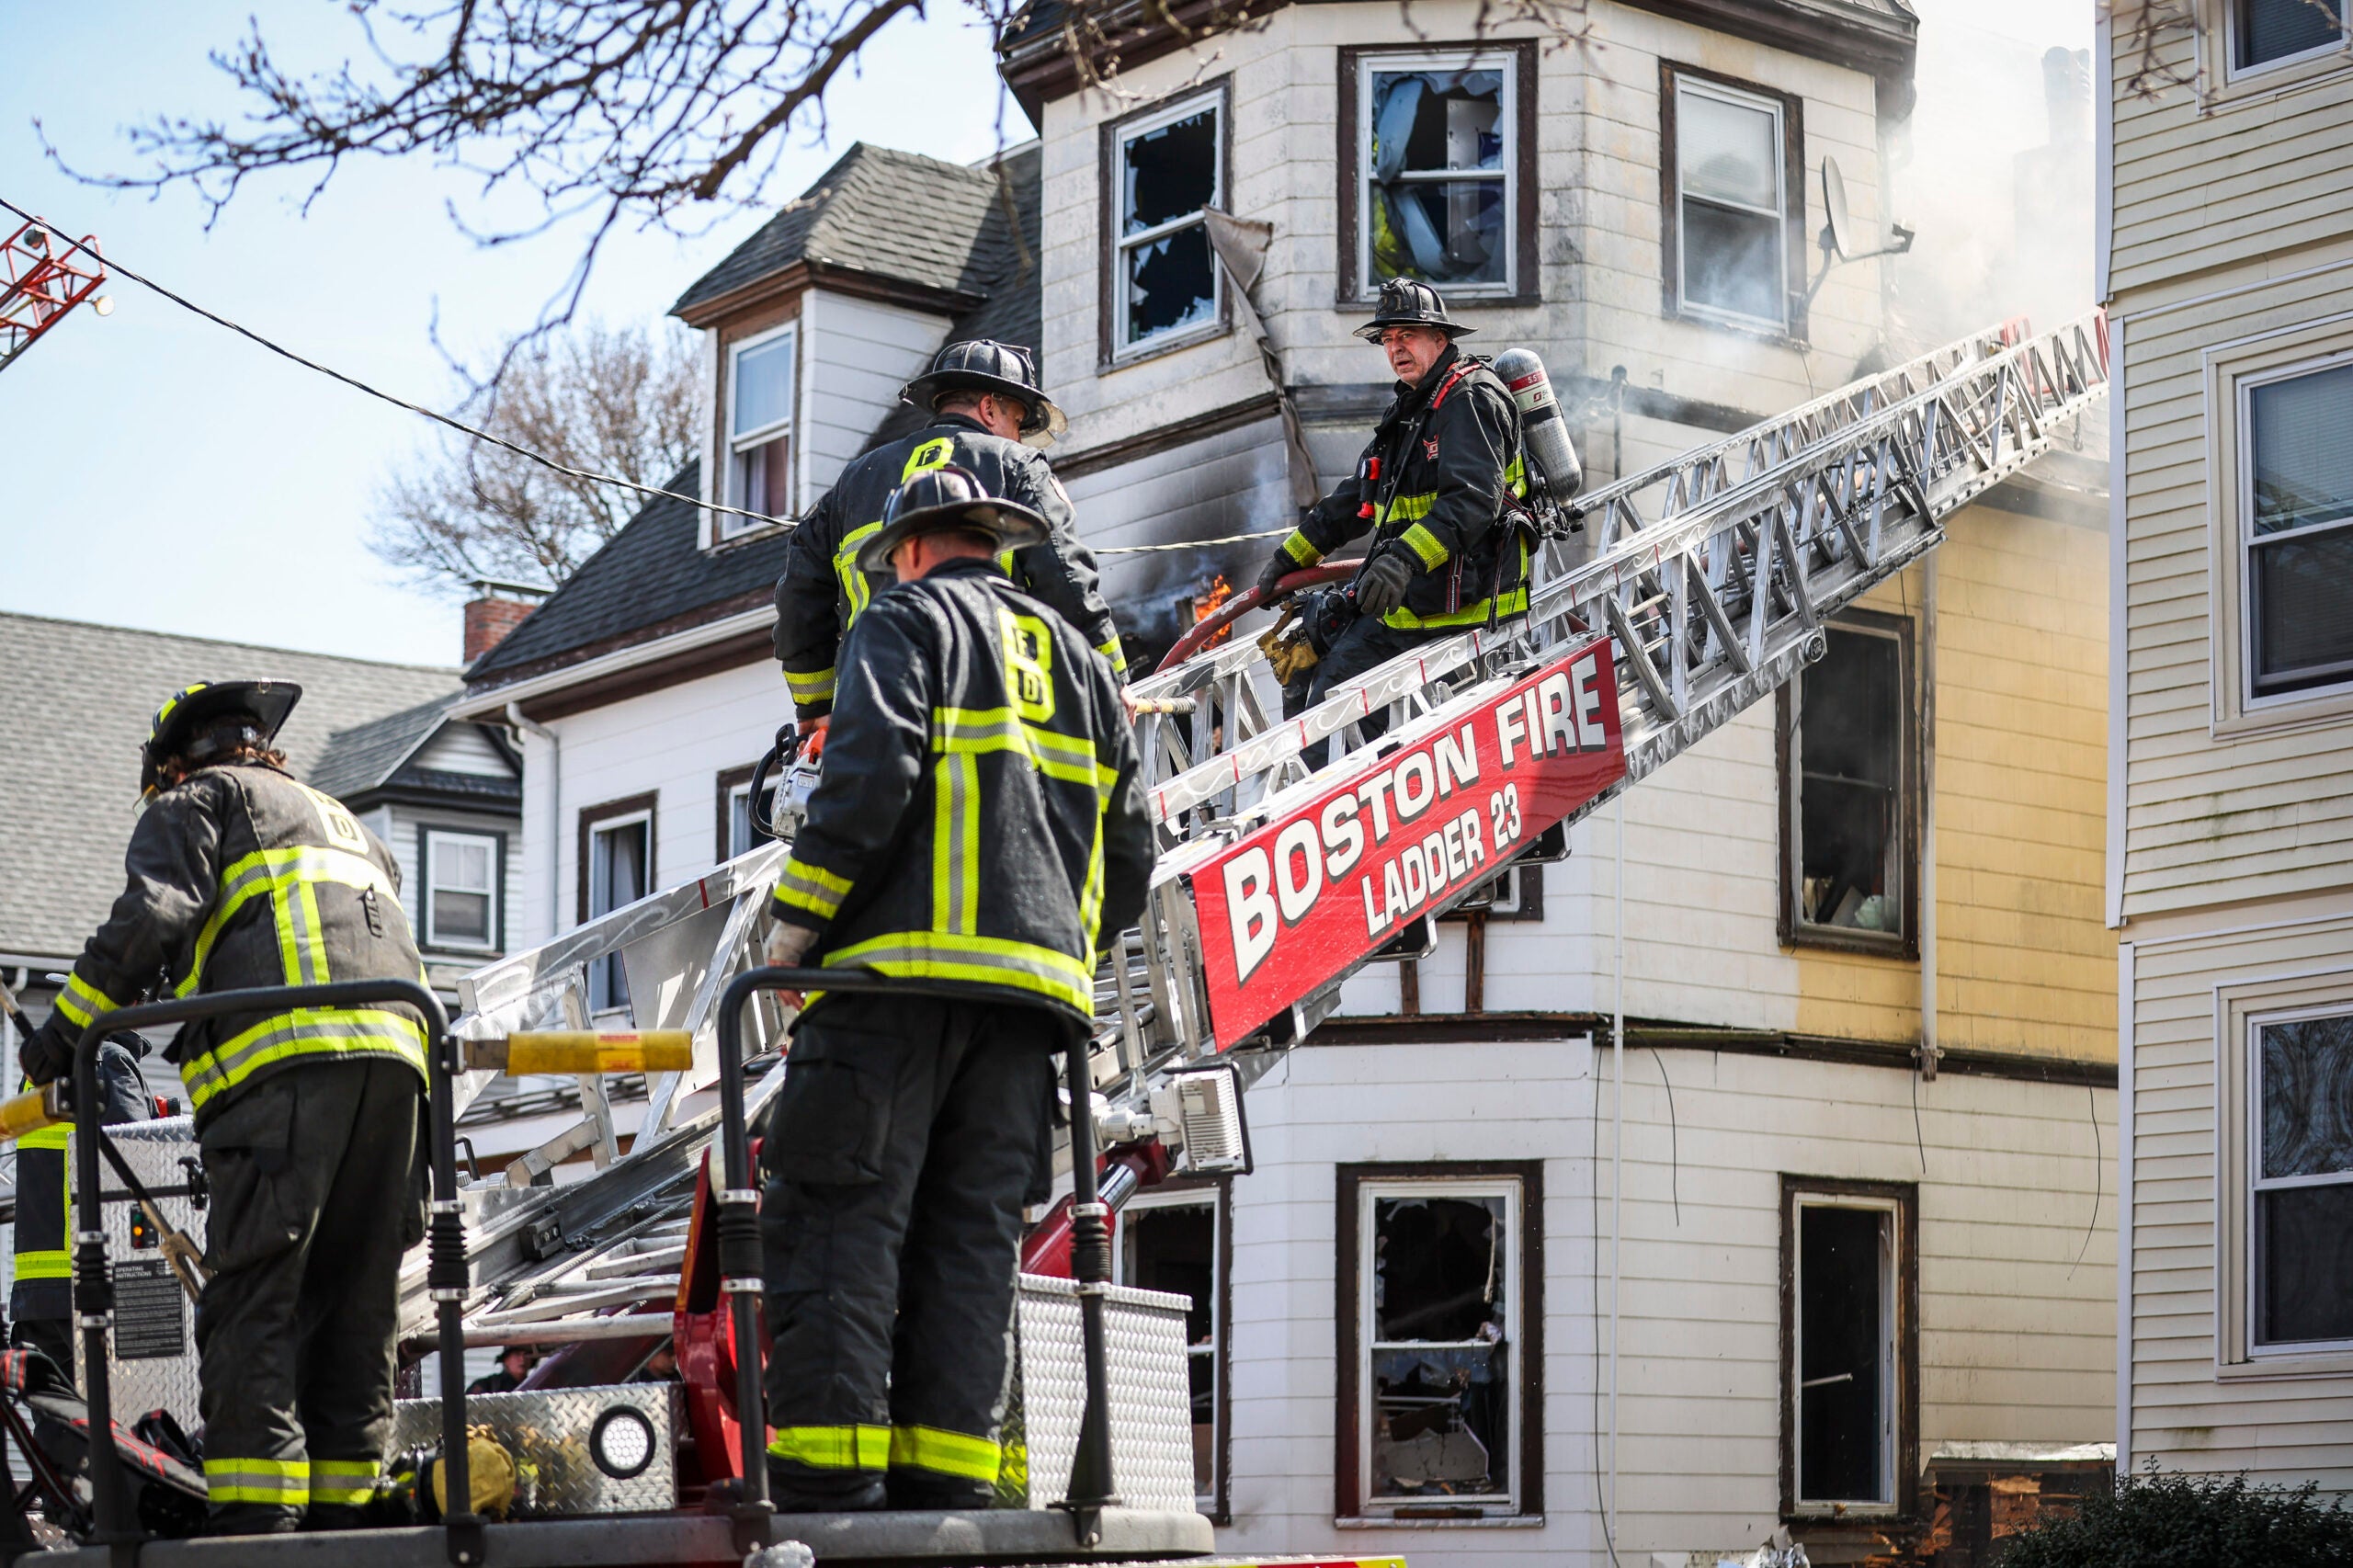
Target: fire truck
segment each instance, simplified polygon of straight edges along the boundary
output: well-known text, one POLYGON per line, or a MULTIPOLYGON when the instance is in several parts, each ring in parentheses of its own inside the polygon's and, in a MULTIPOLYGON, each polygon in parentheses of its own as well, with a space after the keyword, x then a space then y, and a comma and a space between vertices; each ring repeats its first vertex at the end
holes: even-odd
MULTIPOLYGON (((998 1508, 970 1514, 775 1515, 766 1500, 752 1127, 787 1074, 785 990, 880 988, 871 973, 760 968, 763 914, 809 774, 783 777, 779 840, 468 976, 454 1023, 421 985, 365 983, 175 998, 111 1014, 109 1028, 163 1027, 209 1013, 400 999, 430 1021, 432 1180, 428 1238, 403 1275, 404 1376, 390 1457, 404 1522, 341 1535, 181 1540, 204 1495, 180 1434, 197 1424, 189 1295, 173 1244, 202 1236, 204 1192, 188 1119, 96 1128, 95 1032, 83 1042, 72 1093, 26 1096, 0 1108, 7 1136, 74 1114, 74 1274, 83 1403, 19 1352, 0 1358, 0 1415, 16 1464, 13 1551, 46 1534, 64 1562, 317 1564, 1024 1563, 1207 1559, 1215 1543, 1194 1506, 1182 1299, 1110 1283, 1109 1233, 1125 1198, 1174 1174, 1247 1173, 1246 1090, 1330 1014, 1359 969, 1427 951, 1435 920, 1521 860, 1565 854, 1569 827, 1824 655, 1823 619, 1938 546, 1944 518, 2065 439, 2108 388, 2106 322, 2096 313, 2038 335, 2019 323, 1973 335, 1588 494, 1538 496, 1543 535, 1526 616, 1432 640, 1287 716, 1259 646, 1211 642, 1258 602, 1238 595, 1132 689, 1158 860, 1142 923, 1116 940, 1096 976, 1097 1029, 1068 1053, 1057 1163, 1063 1195, 1028 1233, 1017 1312, 1018 1356, 998 1508), (502 1173, 460 1172, 457 1117, 496 1074, 564 1074, 580 1084, 580 1123, 502 1173), (465 1395, 464 1349, 525 1343, 551 1352, 520 1390, 465 1395), (648 1100, 626 1153, 616 1137, 608 1079, 643 1073, 648 1100), (591 1016, 589 975, 602 964, 625 975, 629 1028, 591 1016), (551 1165, 587 1151, 598 1168, 574 1183, 542 1185, 551 1165)), ((1542 420, 1549 392, 1521 377, 1523 409, 1542 420)))

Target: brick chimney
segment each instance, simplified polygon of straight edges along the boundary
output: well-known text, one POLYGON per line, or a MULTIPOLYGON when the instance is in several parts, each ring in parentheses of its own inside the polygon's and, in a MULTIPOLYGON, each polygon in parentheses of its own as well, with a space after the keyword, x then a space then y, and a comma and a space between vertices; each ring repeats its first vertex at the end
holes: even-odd
POLYGON ((484 588, 481 596, 467 602, 463 608, 463 663, 469 666, 497 645, 533 611, 533 604, 517 598, 500 597, 484 588))

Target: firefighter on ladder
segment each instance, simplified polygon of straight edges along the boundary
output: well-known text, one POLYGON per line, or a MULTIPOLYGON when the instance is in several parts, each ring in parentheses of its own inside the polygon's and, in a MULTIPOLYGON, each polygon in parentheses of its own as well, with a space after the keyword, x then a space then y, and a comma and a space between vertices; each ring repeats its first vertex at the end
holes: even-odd
MULTIPOLYGON (((1282 575, 1319 563, 1330 552, 1370 529, 1372 540, 1333 629, 1309 628, 1309 636, 1321 641, 1304 700, 1320 702, 1334 685, 1365 673, 1423 641, 1527 611, 1530 531, 1516 525, 1528 491, 1519 414, 1509 391, 1483 358, 1464 354, 1454 341, 1473 329, 1449 318, 1443 299, 1427 284, 1399 278, 1383 284, 1373 320, 1357 332, 1381 347, 1399 384, 1354 473, 1309 511, 1272 554, 1256 581, 1263 598, 1271 598, 1282 575)), ((1358 722, 1368 736, 1386 729, 1386 712, 1373 712, 1358 722)), ((1305 659, 1278 658, 1293 680, 1305 659)))
POLYGON ((914 475, 952 464, 974 476, 986 493, 1016 503, 1043 518, 1046 535, 1012 551, 1006 567, 1013 581, 1071 624, 1124 676, 1125 665, 1118 632, 1100 593, 1095 558, 1075 536, 1071 502, 1039 448, 1061 433, 1064 416, 1041 390, 1029 351, 986 340, 968 340, 943 347, 926 372, 904 387, 900 399, 929 416, 925 427, 859 456, 794 530, 776 591, 775 652, 783 668, 808 760, 821 754, 834 700, 841 641, 879 588, 875 574, 858 565, 863 546, 881 530, 885 505, 914 475))
MULTIPOLYGON (((413 1008, 371 1006, 228 1016, 187 1023, 168 1053, 182 1072, 211 1197, 205 1256, 212 1273, 196 1314, 211 1531, 225 1534, 354 1527, 375 1488, 392 1419, 399 1259, 425 1230, 417 1127, 426 1072, 425 1031, 413 1008)), ((273 740, 301 692, 289 681, 231 681, 188 687, 161 705, 142 752, 142 810, 126 854, 127 886, 74 964, 56 1010, 21 1051, 26 1074, 39 1084, 70 1073, 75 1041, 88 1023, 145 996, 422 974, 390 853, 337 802, 291 778, 273 740)))
POLYGON ((1091 1030, 1097 952, 1141 914, 1154 856, 1120 684, 1084 635, 1012 582, 1000 561, 1047 538, 1047 521, 1032 509, 988 496, 979 478, 953 466, 920 472, 896 494, 881 528, 859 543, 861 571, 892 570, 899 585, 876 595, 846 643, 824 769, 771 902, 770 964, 865 967, 896 978, 960 983, 961 996, 823 996, 801 1018, 764 1144, 771 1481, 780 1509, 986 1508, 996 1483, 1022 1204, 1043 1200, 1057 1055, 1076 1031, 1091 1030))

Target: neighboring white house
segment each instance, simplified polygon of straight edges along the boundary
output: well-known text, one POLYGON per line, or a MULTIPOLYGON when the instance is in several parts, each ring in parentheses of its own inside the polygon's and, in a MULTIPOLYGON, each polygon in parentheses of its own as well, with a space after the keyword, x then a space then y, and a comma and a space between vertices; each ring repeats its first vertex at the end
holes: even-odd
POLYGON ((2132 1461, 2353 1490, 2353 326, 2343 290, 2353 275, 2353 170, 2326 149, 2353 131, 2353 51, 2336 9, 2202 0, 2193 6, 2120 13, 2107 37, 2105 264, 2124 412, 2117 423, 2108 915, 2120 926, 2125 1080, 2122 1449, 2132 1461))
MULTIPOLYGON (((1954 518, 1934 577, 1915 568, 1833 623, 1829 659, 1631 793, 1624 805, 1624 1092, 1617 1095, 1607 1025, 1618 990, 1618 815, 1580 825, 1564 863, 1517 869, 1487 904, 1444 924, 1429 957, 1368 970, 1335 1017, 1250 1095, 1256 1174, 1214 1187, 1154 1188, 1129 1207, 1120 1255, 1128 1278, 1193 1294, 1199 1494, 1231 1551, 1593 1562, 1751 1547, 1786 1525, 1820 1563, 1984 1545, 1988 1473, 2013 1497, 2103 1466, 2114 1410, 2114 953, 2099 917, 2106 580, 2097 457, 2061 453, 1954 518), (1623 1109, 1622 1197, 1612 1202, 1612 1122, 1623 1109)), ((1073 430, 1055 455, 1091 543, 1112 549, 1264 530, 1289 518, 1279 398, 1298 408, 1323 482, 1345 470, 1388 392, 1372 352, 1347 335, 1384 269, 1436 272, 1485 347, 1538 346, 1577 415, 1588 465, 1606 478, 1744 424, 1904 351, 1876 263, 1835 271, 1808 305, 1824 157, 1838 161, 1858 226, 1875 233, 1889 210, 1883 152, 1908 108, 1915 22, 1896 0, 1591 1, 1592 45, 1565 51, 1516 22, 1476 43, 1470 0, 1279 7, 1255 28, 1186 44, 1147 28, 1126 46, 1120 97, 1085 94, 1058 61, 1050 6, 1012 43, 1005 71, 1042 134, 995 174, 862 146, 684 295, 677 311, 706 335, 707 456, 677 485, 756 510, 813 500, 863 442, 901 427, 888 395, 939 341, 980 335, 1035 345, 1073 430), (1273 385, 1204 248, 1207 206, 1274 225, 1256 298, 1283 364, 1273 385)), ((534 938, 701 871, 748 845, 748 768, 790 710, 767 645, 783 535, 658 500, 470 674, 461 716, 524 722, 525 919, 534 938)), ((1113 607, 1144 654, 1163 649, 1212 576, 1254 571, 1264 546, 1104 558, 1113 607)))

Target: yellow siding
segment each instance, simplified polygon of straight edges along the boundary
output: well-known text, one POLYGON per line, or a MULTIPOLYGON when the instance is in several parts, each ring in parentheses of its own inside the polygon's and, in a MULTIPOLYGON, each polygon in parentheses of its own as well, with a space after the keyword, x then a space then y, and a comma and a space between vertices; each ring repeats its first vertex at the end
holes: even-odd
MULTIPOLYGON (((2116 1058, 2115 942, 2101 922, 2107 713, 2107 540, 2095 528, 1975 506, 1954 518, 1939 551, 1936 722, 1938 1040, 1943 1047, 2111 1062, 2116 1058)), ((1802 1033, 1887 1040, 1919 1036, 1919 966, 1914 961, 1800 948, 1798 1028, 1802 1033)), ((1917 567, 1861 600, 1862 608, 1918 619, 1922 573, 1917 567)))

